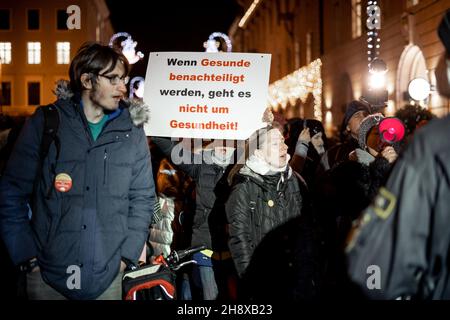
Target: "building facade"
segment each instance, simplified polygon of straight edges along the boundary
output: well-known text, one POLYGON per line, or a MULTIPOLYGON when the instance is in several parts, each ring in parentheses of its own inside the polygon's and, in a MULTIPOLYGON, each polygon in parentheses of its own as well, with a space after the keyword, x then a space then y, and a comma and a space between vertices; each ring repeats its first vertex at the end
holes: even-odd
MULTIPOLYGON (((386 88, 388 92, 388 107, 384 110, 388 114, 393 114, 396 110, 411 102, 407 90, 410 80, 419 77, 424 78, 434 87, 436 83, 434 72, 439 58, 444 51, 436 31, 444 13, 450 6, 450 0, 383 0, 379 1, 355 0, 240 0, 239 4, 243 7, 243 16, 237 18, 230 30, 230 35, 233 41, 234 51, 272 53, 272 60, 270 82, 273 83, 320 58, 321 63, 322 97, 321 113, 314 112, 314 99, 290 100, 288 104, 272 105, 276 109, 280 109, 287 118, 295 116, 310 118, 320 114, 329 130, 336 129, 342 121, 346 105, 350 101, 366 95, 368 88, 368 49, 367 6, 374 2, 381 8, 381 28, 378 32, 380 40, 379 57, 386 62, 388 70, 386 77, 386 88)), ((420 103, 440 117, 450 112, 450 101, 432 90, 429 97, 420 103)))
POLYGON ((28 115, 33 112, 36 106, 50 103, 56 99, 53 93, 57 79, 68 79, 68 70, 71 59, 82 44, 87 41, 98 41, 107 44, 113 33, 113 29, 109 19, 109 11, 104 0, 59 0, 55 1, 13 0, 1 0, 0 6, 0 112, 9 115, 28 115))

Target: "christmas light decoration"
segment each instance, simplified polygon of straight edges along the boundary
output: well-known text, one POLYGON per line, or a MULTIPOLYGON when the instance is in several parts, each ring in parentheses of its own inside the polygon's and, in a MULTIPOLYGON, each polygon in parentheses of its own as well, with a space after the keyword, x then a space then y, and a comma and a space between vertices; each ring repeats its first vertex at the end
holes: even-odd
POLYGON ((138 97, 138 98, 142 99, 144 95, 144 87, 145 79, 142 77, 138 76, 131 79, 130 83, 129 98, 134 98, 134 96, 138 97), (135 88, 135 84, 137 81, 137 88, 135 88))
POLYGON ((367 42, 368 54, 368 61, 369 63, 377 57, 379 56, 379 50, 381 45, 379 36, 378 32, 381 28, 381 10, 378 5, 377 1, 368 1, 367 6, 367 13, 368 17, 366 23, 366 24, 368 30, 367 34, 368 38, 367 42))
POLYGON ((206 50, 206 52, 219 52, 220 43, 215 39, 217 38, 221 38, 224 40, 227 47, 225 52, 231 52, 232 50, 232 44, 230 39, 226 34, 219 32, 213 32, 209 37, 207 41, 203 45, 206 50))
POLYGON ((121 32, 114 34, 111 38, 109 44, 110 47, 114 47, 114 42, 120 37, 125 37, 126 39, 120 43, 122 50, 122 52, 127 59, 130 64, 133 64, 137 62, 144 57, 144 55, 141 51, 136 52, 135 49, 137 42, 132 39, 131 35, 125 32, 121 32))
POLYGON ((238 25, 240 28, 244 28, 247 21, 252 14, 253 12, 256 8, 260 1, 261 0, 254 0, 241 19, 238 25))

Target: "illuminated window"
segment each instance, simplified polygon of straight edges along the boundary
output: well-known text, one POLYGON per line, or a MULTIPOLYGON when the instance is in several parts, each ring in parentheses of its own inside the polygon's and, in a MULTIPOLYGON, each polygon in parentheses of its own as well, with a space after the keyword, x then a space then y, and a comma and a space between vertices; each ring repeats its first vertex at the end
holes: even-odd
POLYGON ((11 42, 0 42, 0 59, 2 64, 10 64, 11 62, 11 42))
POLYGON ((361 0, 352 0, 352 38, 354 39, 360 37, 362 33, 361 10, 362 12, 361 0))
POLYGON ((27 46, 28 52, 28 64, 40 64, 41 62, 41 43, 39 42, 28 42, 27 46))
POLYGON ((70 42, 57 42, 57 64, 69 64, 70 60, 70 42))
POLYGON ((416 5, 419 4, 419 0, 407 0, 407 6, 408 8, 416 5))

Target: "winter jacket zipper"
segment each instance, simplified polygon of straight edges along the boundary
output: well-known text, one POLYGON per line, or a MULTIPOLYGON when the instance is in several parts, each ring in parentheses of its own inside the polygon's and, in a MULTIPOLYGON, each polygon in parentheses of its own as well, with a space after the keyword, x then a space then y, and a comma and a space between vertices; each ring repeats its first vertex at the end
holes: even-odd
POLYGON ((105 147, 103 161, 104 165, 103 176, 103 185, 106 185, 107 171, 107 163, 108 153, 106 148, 105 147))

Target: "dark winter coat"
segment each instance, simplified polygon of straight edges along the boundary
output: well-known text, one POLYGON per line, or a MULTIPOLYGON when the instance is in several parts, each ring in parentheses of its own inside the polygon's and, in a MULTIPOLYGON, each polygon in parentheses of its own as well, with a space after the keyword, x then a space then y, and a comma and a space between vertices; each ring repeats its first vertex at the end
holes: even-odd
POLYGON ((111 115, 95 142, 92 137, 82 107, 75 99, 66 97, 55 102, 60 118, 57 135, 61 144, 59 158, 56 160, 56 150, 54 142, 42 166, 42 174, 36 185, 31 223, 28 217, 27 204, 30 200, 36 175, 38 171, 40 143, 44 126, 43 112, 39 108, 25 125, 8 163, 4 176, 0 179, 0 231, 14 263, 18 264, 37 256, 43 280, 70 299, 94 299, 107 289, 119 272, 121 258, 137 262, 147 237, 149 225, 152 217, 155 192, 150 163, 150 155, 143 128, 132 123, 130 112, 134 112, 136 120, 142 117, 143 110, 136 107, 127 108, 122 102, 119 109, 111 115), (66 192, 60 192, 55 189, 53 180, 58 173, 67 173, 72 179, 72 188, 66 192), (66 282, 72 273, 68 271, 70 266, 80 266, 81 289, 69 290, 66 282))
POLYGON ((343 256, 346 240, 353 223, 374 198, 381 187, 388 177, 392 165, 383 157, 378 157, 369 165, 350 160, 343 161, 325 173, 321 179, 314 197, 314 206, 315 216, 320 226, 322 243, 324 244, 321 255, 324 277, 324 288, 322 293, 328 298, 333 298, 340 293, 343 297, 354 292, 343 292, 350 289, 347 281, 343 256))
POLYGON ((199 154, 191 154, 181 149, 175 150, 176 144, 168 138, 152 137, 152 141, 159 147, 165 156, 172 160, 175 165, 191 177, 194 181, 196 185, 196 206, 192 229, 192 246, 205 245, 206 247, 215 251, 224 251, 228 250, 225 232, 226 224, 226 220, 224 204, 229 194, 229 187, 226 180, 227 175, 225 173, 231 167, 222 167, 213 163, 211 156, 211 151, 205 151, 199 154), (180 159, 184 159, 182 163, 177 163, 172 156, 173 151, 179 155, 180 159))
POLYGON ((315 228, 310 209, 310 203, 304 183, 290 169, 282 174, 286 179, 280 182, 281 174, 270 176, 262 176, 255 173, 245 166, 235 178, 236 183, 226 206, 230 227, 230 250, 237 270, 241 278, 239 288, 241 299, 268 300, 278 300, 283 301, 315 298, 319 290, 318 247, 315 235, 315 228))
POLYGON ((226 206, 227 215, 230 226, 230 237, 229 244, 231 253, 239 276, 243 276, 249 264, 255 249, 265 236, 269 232, 284 223, 295 217, 300 216, 304 200, 302 194, 299 180, 290 168, 286 172, 273 175, 262 176, 254 172, 245 165, 235 178, 236 184, 234 185, 226 206), (284 181, 280 180, 283 174, 284 181))
POLYGON ((418 133, 397 162, 384 188, 380 190, 373 203, 363 213, 361 224, 347 250, 350 277, 365 293, 368 297, 378 299, 395 299, 399 297, 406 297, 424 299, 450 299, 449 263, 450 234, 449 230, 450 220, 449 210, 450 178, 450 116, 446 118, 432 121, 418 133), (378 267, 379 283, 378 289, 369 290, 367 283, 376 284, 374 266, 378 267))
POLYGON ((320 171, 317 174, 322 175, 324 170, 326 171, 332 168, 338 164, 349 159, 348 157, 350 153, 359 147, 357 140, 351 137, 349 139, 342 143, 337 144, 329 149, 322 155, 320 171))

